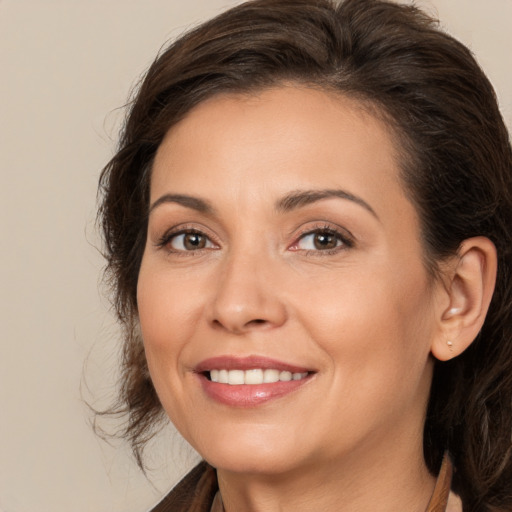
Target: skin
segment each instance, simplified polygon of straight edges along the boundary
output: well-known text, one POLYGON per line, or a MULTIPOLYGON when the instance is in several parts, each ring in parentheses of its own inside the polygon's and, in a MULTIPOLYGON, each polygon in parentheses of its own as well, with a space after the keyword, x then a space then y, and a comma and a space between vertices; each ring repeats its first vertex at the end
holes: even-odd
MULTIPOLYGON (((425 268, 417 212, 405 194, 399 178, 399 164, 390 130, 352 99, 304 87, 282 86, 253 95, 224 95, 203 102, 168 132, 157 153, 152 174, 148 237, 138 280, 139 316, 151 378, 167 414, 188 442, 216 468, 226 511, 342 510, 347 511, 425 511, 434 483, 422 456, 422 432, 433 367, 431 348, 445 346, 438 311, 450 309, 446 286, 430 278, 425 268), (256 407, 242 409, 217 403, 206 396, 193 369, 204 359, 221 355, 266 356, 316 371, 312 378, 296 391, 256 407), (277 207, 288 194, 308 190, 343 190, 354 198, 329 197, 285 210, 277 207), (185 228, 204 233, 205 247, 188 251, 183 236, 168 233, 185 228), (325 234, 326 227, 341 234, 332 251, 314 245, 314 231, 325 234), (167 194, 192 196, 208 203, 212 211, 200 211, 197 204, 159 200, 167 194)), ((451 318, 451 329, 459 325, 451 318)))

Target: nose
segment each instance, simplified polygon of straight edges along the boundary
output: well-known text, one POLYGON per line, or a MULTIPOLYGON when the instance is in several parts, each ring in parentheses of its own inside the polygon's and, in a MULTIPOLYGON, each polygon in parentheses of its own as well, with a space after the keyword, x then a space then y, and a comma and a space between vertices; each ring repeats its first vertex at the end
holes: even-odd
POLYGON ((239 255, 233 254, 224 262, 216 279, 216 288, 211 305, 210 316, 210 322, 216 328, 220 328, 235 334, 242 334, 255 330, 267 329, 281 326, 286 322, 287 314, 285 305, 279 294, 279 280, 274 269, 272 269, 272 263, 260 255, 239 255))

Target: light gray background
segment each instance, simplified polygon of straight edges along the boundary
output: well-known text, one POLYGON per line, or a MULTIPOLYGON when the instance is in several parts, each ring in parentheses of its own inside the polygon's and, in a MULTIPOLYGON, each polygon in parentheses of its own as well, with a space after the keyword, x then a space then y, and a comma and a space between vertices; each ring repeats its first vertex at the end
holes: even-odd
MULTIPOLYGON (((2 248, 0 312, 3 338, 0 356, 0 510, 7 512, 144 512, 197 460, 170 427, 152 444, 150 482, 141 475, 122 444, 107 445, 96 438, 87 423, 89 414, 80 397, 96 397, 96 405, 105 404, 112 395, 116 369, 117 329, 108 310, 108 302, 100 297, 99 276, 102 263, 94 228, 96 184, 100 170, 112 154, 124 103, 132 86, 165 41, 237 2, 231 0, 0 0, 0 191, 2 248)), ((419 3, 438 15, 446 28, 470 46, 494 83, 508 124, 512 127, 512 0, 425 0, 419 3)))

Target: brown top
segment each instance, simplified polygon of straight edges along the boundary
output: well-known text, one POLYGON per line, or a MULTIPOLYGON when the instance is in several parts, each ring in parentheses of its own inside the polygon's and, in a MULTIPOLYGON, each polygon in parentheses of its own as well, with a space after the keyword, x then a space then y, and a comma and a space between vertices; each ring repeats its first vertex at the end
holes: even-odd
MULTIPOLYGON (((224 512, 221 495, 218 491, 218 486, 215 469, 204 461, 199 464, 179 482, 177 486, 160 502, 149 512, 224 512)), ((449 456, 445 454, 432 496, 425 512, 462 512, 462 504, 459 498, 450 491, 453 469, 449 456)))
POLYGON ((462 512, 462 502, 451 490, 451 483, 453 472, 453 467, 449 455, 445 453, 433 493, 427 507, 426 512, 462 512))
POLYGON ((215 496, 218 490, 218 486, 215 469, 204 461, 202 461, 185 476, 171 491, 163 500, 154 507, 150 512, 211 512, 211 507, 215 496))

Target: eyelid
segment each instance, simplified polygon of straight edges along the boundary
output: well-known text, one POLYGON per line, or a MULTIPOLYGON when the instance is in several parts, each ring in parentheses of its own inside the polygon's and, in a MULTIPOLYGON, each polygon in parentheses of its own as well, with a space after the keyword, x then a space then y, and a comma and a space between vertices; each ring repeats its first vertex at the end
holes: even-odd
POLYGON ((296 251, 305 251, 315 253, 331 254, 339 251, 354 247, 355 243, 355 237, 345 228, 325 221, 318 224, 309 225, 301 230, 294 238, 294 240, 288 249, 296 251), (342 242, 341 246, 332 249, 318 250, 311 250, 295 248, 302 239, 309 235, 317 234, 322 232, 331 234, 337 237, 342 242))
POLYGON ((165 231, 163 235, 159 236, 154 245, 158 248, 167 248, 168 251, 172 253, 197 252, 204 250, 210 250, 219 248, 219 238, 212 234, 210 230, 202 226, 198 228, 197 224, 180 224, 165 231), (172 239, 182 234, 197 234, 205 237, 216 247, 210 247, 199 249, 196 251, 185 251, 174 249, 168 247, 172 239))

